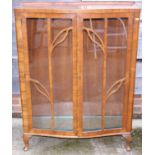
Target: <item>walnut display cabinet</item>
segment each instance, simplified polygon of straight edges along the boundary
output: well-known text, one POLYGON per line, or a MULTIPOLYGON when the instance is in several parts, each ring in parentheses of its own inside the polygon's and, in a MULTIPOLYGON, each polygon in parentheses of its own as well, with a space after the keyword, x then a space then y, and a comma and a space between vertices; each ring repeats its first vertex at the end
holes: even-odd
POLYGON ((43 136, 61 137, 66 138, 90 138, 103 136, 122 135, 125 140, 125 145, 128 151, 130 149, 132 122, 133 103, 137 44, 138 38, 139 24, 140 4, 133 2, 94 2, 82 2, 78 3, 21 3, 15 10, 19 68, 20 80, 20 91, 22 107, 23 127, 23 137, 26 151, 29 146, 29 138, 34 135, 43 136))

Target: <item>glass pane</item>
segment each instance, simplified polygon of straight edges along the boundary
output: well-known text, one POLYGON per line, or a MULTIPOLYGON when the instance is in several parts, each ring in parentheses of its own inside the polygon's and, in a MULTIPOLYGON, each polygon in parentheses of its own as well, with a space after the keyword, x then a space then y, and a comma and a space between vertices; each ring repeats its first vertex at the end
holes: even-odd
MULTIPOLYGON (((54 107, 54 120, 55 130, 73 130, 73 108, 72 95, 73 79, 72 75, 73 73, 73 69, 72 64, 73 66, 72 59, 72 31, 69 31, 65 39, 61 43, 56 46, 52 52, 51 59, 52 57, 52 76, 53 82, 52 80, 53 86, 54 107)), ((66 34, 67 31, 65 31, 57 38, 60 32, 72 26, 72 20, 68 19, 51 19, 51 35, 52 41, 56 39, 57 37, 55 44, 63 39, 66 34)))
POLYGON ((32 111, 33 128, 50 129, 51 127, 51 108, 50 104, 49 99, 45 94, 49 94, 49 87, 48 60, 48 51, 47 24, 47 20, 45 19, 27 19, 27 27, 28 39, 29 57, 29 61, 31 84, 30 83, 31 91, 32 111))
POLYGON ((105 122, 104 127, 107 128, 121 128, 122 126, 122 117, 124 98, 125 94, 124 93, 124 88, 126 64, 127 46, 127 31, 128 19, 126 18, 109 18, 108 21, 108 41, 107 60, 107 73, 106 78, 107 76, 106 85, 108 98, 107 99, 106 105, 105 116, 104 115, 105 122), (116 91, 117 92, 113 93, 112 92, 116 90, 116 91))
POLYGON ((30 77, 31 79, 31 90, 32 110, 33 128, 49 129, 53 129, 52 126, 52 105, 50 99, 50 80, 52 81, 52 85, 54 108, 54 130, 73 130, 72 96, 72 31, 68 31, 68 33, 65 39, 66 31, 65 31, 59 35, 61 31, 71 26, 72 26, 72 21, 68 19, 51 19, 51 45, 56 45, 54 49, 51 51, 52 73, 52 78, 50 79, 49 71, 48 50, 48 34, 47 19, 27 19, 28 44, 29 48, 30 77), (59 41, 63 41, 59 43, 59 41))
MULTIPOLYGON (((97 46, 90 38, 87 31, 84 31, 83 34, 83 55, 84 59, 83 70, 84 79, 83 86, 83 128, 86 132, 86 130, 92 131, 90 130, 96 130, 101 129, 101 117, 102 113, 101 109, 102 105, 103 83, 103 53, 100 47, 97 46)), ((103 41, 104 31, 104 19, 85 19, 84 22, 84 27, 85 27, 89 28, 99 35, 99 36, 103 41)), ((91 36, 94 40, 98 42, 98 40, 94 33, 91 32, 91 36)))

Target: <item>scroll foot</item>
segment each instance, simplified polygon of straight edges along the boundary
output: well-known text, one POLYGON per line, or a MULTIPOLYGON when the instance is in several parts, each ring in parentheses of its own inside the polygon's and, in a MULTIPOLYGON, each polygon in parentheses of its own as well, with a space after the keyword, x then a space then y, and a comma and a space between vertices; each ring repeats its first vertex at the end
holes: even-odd
POLYGON ((127 151, 131 151, 131 145, 132 139, 131 134, 126 134, 122 135, 125 141, 124 144, 125 148, 127 151))
POLYGON ((29 147, 29 140, 31 136, 27 134, 25 134, 23 135, 24 147, 24 151, 28 151, 29 147))

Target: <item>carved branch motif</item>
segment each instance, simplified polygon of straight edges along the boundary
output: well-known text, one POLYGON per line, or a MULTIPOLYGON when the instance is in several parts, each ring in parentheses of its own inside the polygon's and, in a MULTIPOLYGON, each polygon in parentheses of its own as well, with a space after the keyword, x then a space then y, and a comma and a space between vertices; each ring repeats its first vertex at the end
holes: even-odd
MULTIPOLYGON (((97 59, 97 53, 96 44, 93 44, 94 48, 94 58, 97 59)), ((90 21, 90 27, 93 31, 93 24, 92 19, 88 20, 90 21)), ((95 35, 93 33, 93 40, 95 40, 95 35)))
POLYGON ((103 55, 105 53, 104 44, 102 40, 98 34, 92 29, 85 27, 83 27, 83 30, 87 32, 89 37, 93 43, 97 44, 101 49, 103 51, 103 55), (95 37, 100 41, 98 43, 95 39, 95 37), (92 37, 91 33, 93 33, 93 36, 96 36, 94 37, 92 37))
POLYGON ((117 81, 113 84, 112 85, 107 92, 107 95, 106 100, 112 95, 118 91, 121 87, 125 81, 126 79, 127 78, 123 78, 117 81), (115 88, 115 89, 114 90, 114 88, 115 88))
MULTIPOLYGON (((93 30, 89 28, 85 27, 83 27, 83 30, 87 32, 89 37, 93 43, 97 44, 101 49, 103 53, 104 55, 105 53, 104 44, 102 40, 98 34, 93 30), (100 41, 98 43, 95 39, 95 37, 100 41), (93 36, 96 36, 94 37, 92 37, 91 33, 93 33, 93 36)), ((63 42, 66 38, 68 35, 69 31, 73 29, 72 27, 68 27, 70 28, 66 28, 60 31, 55 38, 51 44, 51 48, 50 53, 52 53, 54 48, 59 44, 63 42), (63 33, 65 33, 63 37, 60 41, 57 41, 58 39, 63 33)), ((126 78, 125 77, 121 79, 112 84, 112 85, 109 89, 106 94, 106 100, 108 100, 108 98, 114 94, 120 89, 124 82, 125 82, 126 78)), ((46 88, 37 80, 30 78, 30 80, 34 85, 35 87, 38 91, 39 92, 48 99, 51 104, 51 101, 50 96, 46 88)))
POLYGON ((127 40, 127 32, 125 24, 121 18, 117 18, 120 22, 121 23, 124 30, 125 36, 127 40))
POLYGON ((37 80, 30 78, 30 82, 32 82, 33 83, 35 87, 38 91, 39 92, 44 96, 50 101, 50 97, 48 92, 46 88, 37 80))
MULTIPOLYGON (((51 58, 50 56, 56 46, 64 41, 68 35, 69 31, 73 29, 72 27, 67 27, 69 28, 66 28, 60 31, 56 36, 54 40, 50 43, 49 48, 49 74, 52 73, 52 67, 51 58), (60 37, 61 36, 63 37, 59 40, 58 40, 60 37), (64 34, 64 36, 61 35, 64 34)), ((45 87, 38 80, 30 78, 30 82, 32 82, 39 93, 46 97, 49 101, 51 103, 52 119, 54 119, 54 117, 53 104, 52 99, 49 93, 45 87)), ((52 121, 52 128, 54 128, 54 121, 52 121)), ((49 78, 52 80, 52 77, 49 78)), ((50 37, 50 33, 49 31, 49 35, 50 37)), ((50 94, 52 92, 51 90, 50 94)))
POLYGON ((64 41, 68 35, 69 31, 73 29, 72 27, 67 27, 69 28, 66 28, 60 31, 55 38, 51 44, 51 48, 50 52, 52 53, 54 49, 56 46, 64 41), (63 37, 60 41, 57 41, 58 39, 63 33, 65 33, 63 37))

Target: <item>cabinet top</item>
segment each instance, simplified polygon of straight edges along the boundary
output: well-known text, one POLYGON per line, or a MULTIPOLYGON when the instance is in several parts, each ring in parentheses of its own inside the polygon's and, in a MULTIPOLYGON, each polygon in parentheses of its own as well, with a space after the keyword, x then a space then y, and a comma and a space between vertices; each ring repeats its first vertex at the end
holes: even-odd
POLYGON ((77 12, 86 13, 93 13, 98 12, 98 13, 107 12, 114 12, 118 11, 120 12, 124 12, 128 10, 136 12, 138 11, 139 12, 141 8, 141 2, 65 2, 67 3, 61 2, 22 2, 17 5, 15 9, 16 12, 52 12, 59 13, 57 12, 68 13, 73 13, 77 12), (100 10, 102 12, 99 12, 100 10))

